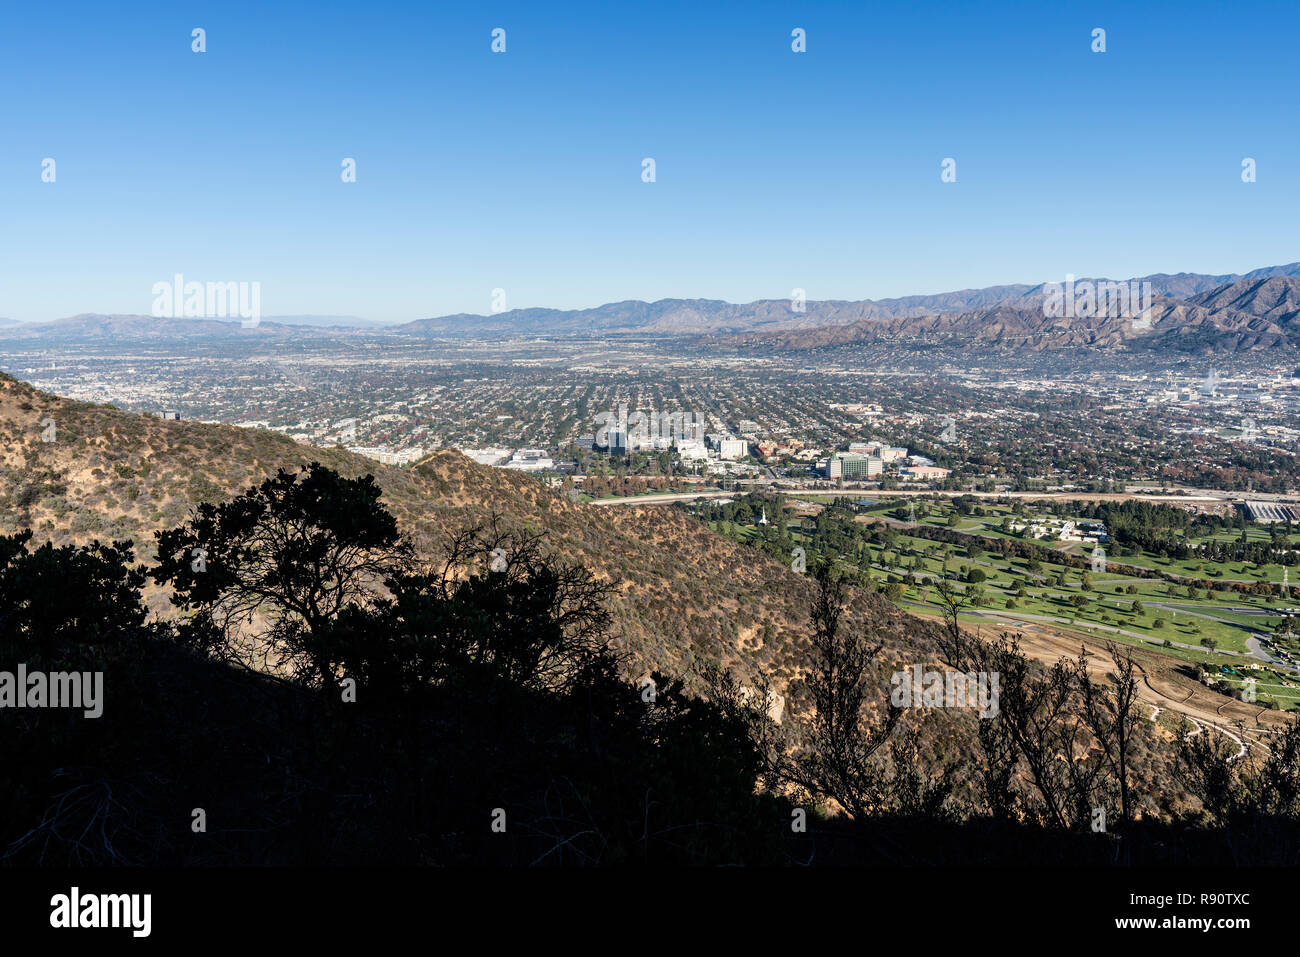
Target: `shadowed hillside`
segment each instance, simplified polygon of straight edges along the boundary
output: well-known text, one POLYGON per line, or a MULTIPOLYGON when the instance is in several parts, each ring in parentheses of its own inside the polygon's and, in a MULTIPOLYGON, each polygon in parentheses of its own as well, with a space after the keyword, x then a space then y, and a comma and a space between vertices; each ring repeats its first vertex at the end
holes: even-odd
MULTIPOLYGON (((580 818, 551 815, 551 791, 581 772, 592 787, 613 787, 589 860, 615 859, 637 844, 634 810, 647 785, 623 786, 619 762, 630 762, 657 787, 710 788, 712 770, 725 768, 731 804, 744 809, 744 827, 719 829, 697 817, 706 802, 698 793, 673 805, 672 821, 690 821, 701 842, 684 852, 693 859, 781 859, 777 822, 790 810, 756 794, 804 800, 863 824, 880 816, 1003 827, 1029 822, 1061 832, 1082 827, 1096 801, 1114 802, 1107 706, 1113 673, 1066 658, 1044 670, 1011 639, 974 643, 951 621, 944 627, 906 615, 877 594, 820 570, 815 577, 718 535, 681 510, 649 506, 606 511, 578 504, 529 476, 477 465, 456 452, 439 452, 409 470, 384 467, 347 451, 308 448, 272 432, 162 420, 59 398, 5 376, 0 382, 0 428, 5 436, 3 534, 35 529, 3 543, 11 655, 84 671, 107 670, 115 687, 147 688, 104 745, 130 750, 141 803, 129 803, 128 827, 164 796, 139 727, 206 728, 187 700, 207 701, 256 751, 267 734, 303 748, 323 723, 341 732, 298 760, 302 776, 275 825, 327 860, 396 856, 401 834, 346 806, 358 788, 399 815, 455 806, 452 818, 433 820, 424 859, 480 859, 487 849, 462 845, 464 822, 495 797, 468 786, 484 747, 495 749, 494 774, 547 833, 535 833, 511 854, 546 854, 580 818), (328 612, 293 601, 299 621, 265 615, 269 592, 238 593, 240 550, 228 548, 254 501, 278 501, 294 538, 305 528, 292 514, 298 497, 339 535, 371 523, 392 564, 359 605, 339 598, 328 612), (891 676, 915 664, 1006 678, 1005 721, 954 706, 918 709, 892 700, 891 676), (311 792, 336 790, 330 769, 345 758, 351 776, 328 811, 340 821, 376 827, 339 840, 292 830, 313 819, 311 792), (524 543, 504 576, 476 571, 457 549, 468 531, 483 557, 497 540, 524 543), (553 637, 581 661, 558 686, 534 663, 516 668, 553 637), (134 539, 153 579, 152 621, 132 596, 146 584, 126 546, 51 549, 45 546, 134 539), (341 677, 356 675, 363 691, 366 739, 331 699, 341 677), (608 720, 626 740, 616 747, 596 738, 574 750, 575 734, 608 720), (202 692, 170 698, 149 675, 169 672, 202 692), (661 688, 663 707, 643 715, 640 677, 661 688), (459 781, 436 798, 437 762, 450 761, 459 781), (251 596, 246 626, 213 614, 251 596), (211 549, 213 569, 191 566, 196 541, 211 549), (530 770, 534 737, 546 742, 545 769, 530 770), (571 598, 588 624, 569 637, 571 598), (233 680, 246 685, 228 702, 212 693, 233 680), (849 735, 826 716, 851 714, 849 735), (262 648, 280 648, 285 657, 256 659, 262 648), (190 612, 178 622, 166 597, 190 612)), ((1154 725, 1135 697, 1127 699, 1122 740, 1124 821, 1140 821, 1147 842, 1157 821, 1193 821, 1198 805, 1174 766, 1181 739, 1154 725)), ((73 734, 85 783, 59 795, 54 765, 23 786, 14 811, 26 820, 49 800, 46 823, 15 842, 13 853, 36 854, 32 836, 82 815, 59 804, 75 794, 92 818, 121 815, 94 796, 120 785, 98 776, 95 728, 73 734)), ((1275 801, 1257 783, 1277 777, 1266 767, 1202 801, 1221 820, 1241 821, 1261 809, 1289 816, 1293 800, 1275 801)), ((169 853, 213 862, 269 852, 254 842, 211 852, 177 844, 170 808, 148 810, 169 853)), ((1228 756, 1214 743, 1192 757, 1217 781, 1234 779, 1228 756)), ((310 588, 314 559, 297 556, 265 566, 310 588)), ((203 778, 210 791, 245 771, 234 765, 203 778)), ((57 714, 39 725, 55 741, 72 732, 57 714)), ((64 760, 34 738, 32 760, 64 760)), ((1289 775, 1299 737, 1274 762, 1289 775)), ((1252 839, 1267 840, 1274 824, 1250 825, 1252 839)), ((247 788, 275 792, 279 782, 259 778, 247 788)), ((279 845, 274 860, 304 859, 279 845)))
MULTIPOLYGON (((278 433, 227 426, 163 420, 45 394, 9 376, 0 376, 0 432, 5 438, 0 477, 0 533, 29 528, 56 544, 133 539, 142 558, 153 557, 153 532, 181 523, 198 502, 227 499, 281 468, 295 469, 315 460, 349 478, 372 473, 401 529, 423 552, 435 549, 448 532, 489 521, 495 513, 506 527, 546 535, 548 547, 565 560, 581 563, 613 586, 611 630, 621 649, 642 666, 686 674, 695 663, 714 661, 743 668, 747 662, 771 670, 781 686, 795 672, 800 652, 793 638, 805 630, 812 587, 804 575, 715 534, 683 513, 667 507, 637 507, 613 513, 577 504, 528 476, 476 464, 453 450, 436 453, 411 469, 391 468, 344 450, 307 448, 278 433), (41 440, 50 420, 54 423, 53 442, 41 440)), ((851 617, 884 625, 901 652, 929 627, 877 596, 854 592, 851 617)), ((154 609, 168 608, 160 595, 152 596, 154 609)))

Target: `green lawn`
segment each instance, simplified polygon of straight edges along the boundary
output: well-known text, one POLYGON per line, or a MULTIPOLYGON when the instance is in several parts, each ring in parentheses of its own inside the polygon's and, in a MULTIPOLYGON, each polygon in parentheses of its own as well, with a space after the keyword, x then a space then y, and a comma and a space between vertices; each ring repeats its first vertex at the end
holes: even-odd
MULTIPOLYGON (((900 602, 905 607, 933 615, 939 613, 928 577, 962 579, 971 568, 979 568, 987 579, 977 585, 986 601, 962 618, 971 625, 992 628, 1039 623, 1064 631, 1160 650, 1171 657, 1216 668, 1223 663, 1243 669, 1251 663, 1265 664, 1247 656, 1246 642, 1252 633, 1271 633, 1280 615, 1254 616, 1242 613, 1242 608, 1274 612, 1292 604, 1300 607, 1300 595, 1292 600, 1247 595, 1228 590, 1205 592, 1198 587, 1196 599, 1188 598, 1186 586, 1111 570, 1092 574, 1093 590, 1082 589, 1083 569, 1064 568, 1064 586, 1055 584, 1064 567, 1044 561, 1037 573, 1029 573, 1026 558, 1005 559, 990 548, 972 559, 965 547, 906 534, 906 526, 893 525, 895 536, 892 548, 862 541, 861 560, 852 548, 837 560, 847 569, 866 571, 882 586, 890 576, 904 583, 910 574, 922 580, 906 589, 900 602), (1131 611, 1134 598, 1144 607, 1138 615, 1131 611), (1086 600, 1081 608, 1071 601, 1080 595, 1086 600), (1202 639, 1214 642, 1214 649, 1201 645, 1202 639), (1026 594, 1020 598, 1015 592, 1023 586, 1026 594)), ((1146 556, 1126 556, 1119 560, 1133 565, 1201 578, 1209 577, 1198 562, 1178 563, 1146 556)), ((1281 581, 1281 566, 1242 569, 1239 562, 1222 566, 1223 578, 1281 581)), ((970 527, 991 539, 1001 537, 1000 516, 962 517, 957 528, 970 527)), ((751 526, 738 526, 734 534, 739 541, 751 540, 759 531, 751 526)), ((792 537, 812 552, 810 534, 791 526, 792 537)), ((922 517, 922 524, 946 527, 946 514, 922 517)), ((1281 701, 1292 690, 1281 685, 1273 689, 1281 701)), ((1291 646, 1300 652, 1300 634, 1291 646)), ((1260 700, 1267 696, 1261 685, 1260 700)))

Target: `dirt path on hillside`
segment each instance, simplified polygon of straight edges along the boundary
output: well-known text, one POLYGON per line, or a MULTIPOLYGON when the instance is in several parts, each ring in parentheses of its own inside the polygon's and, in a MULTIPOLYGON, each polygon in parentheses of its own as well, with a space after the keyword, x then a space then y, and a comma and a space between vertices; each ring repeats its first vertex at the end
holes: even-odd
MULTIPOLYGON (((1295 720, 1277 711, 1244 702, 1218 693, 1203 685, 1191 675, 1191 665, 1147 649, 1121 645, 1132 657, 1143 677, 1138 698, 1157 713, 1164 710, 1182 714, 1198 726, 1213 728, 1241 746, 1242 741, 1266 749, 1269 738, 1295 720)), ((1063 633, 1047 626, 1024 624, 1013 630, 1021 636, 1021 647, 1025 654, 1042 664, 1051 665, 1063 657, 1077 658, 1082 645, 1089 653, 1089 674, 1096 676, 1111 674, 1115 669, 1104 642, 1093 637, 1063 633)), ((980 633, 989 638, 1004 629, 983 629, 980 633)))

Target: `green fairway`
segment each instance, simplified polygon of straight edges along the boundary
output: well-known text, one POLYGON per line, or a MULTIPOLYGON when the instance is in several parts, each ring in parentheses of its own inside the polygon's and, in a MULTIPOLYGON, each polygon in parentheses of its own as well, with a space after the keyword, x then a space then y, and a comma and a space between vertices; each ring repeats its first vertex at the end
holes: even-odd
MULTIPOLYGON (((1233 589, 1229 581, 1281 583, 1284 566, 1174 560, 1146 554, 1129 554, 1108 559, 1104 569, 1094 572, 1087 566, 1094 544, 1037 540, 1038 558, 1001 553, 1021 536, 1005 526, 1014 517, 1011 506, 979 507, 983 514, 959 514, 953 504, 885 502, 838 511, 842 518, 833 527, 804 520, 788 529, 787 545, 805 548, 810 563, 830 547, 836 566, 864 585, 878 589, 904 607, 922 614, 939 615, 933 596, 936 582, 943 579, 963 594, 963 621, 976 628, 1007 630, 1039 626, 1154 649, 1179 660, 1202 665, 1215 673, 1221 665, 1249 674, 1253 665, 1263 673, 1271 666, 1256 654, 1252 636, 1272 637, 1291 596, 1251 594, 1233 589), (940 540, 951 533, 964 533, 954 541, 940 540), (1180 577, 1170 582, 1156 574, 1180 577)), ((714 529, 777 554, 776 530, 751 524, 714 522, 714 529)), ((1267 683, 1260 677, 1260 701, 1271 695, 1288 708, 1300 705, 1300 691, 1293 700, 1284 682, 1300 677, 1280 668, 1267 683)), ((1300 620, 1296 620, 1297 637, 1263 645, 1275 656, 1293 655, 1292 662, 1300 662, 1300 620)), ((1254 542, 1270 542, 1267 532, 1251 529, 1254 542)), ((1016 522, 1035 519, 1022 514, 1016 522)))

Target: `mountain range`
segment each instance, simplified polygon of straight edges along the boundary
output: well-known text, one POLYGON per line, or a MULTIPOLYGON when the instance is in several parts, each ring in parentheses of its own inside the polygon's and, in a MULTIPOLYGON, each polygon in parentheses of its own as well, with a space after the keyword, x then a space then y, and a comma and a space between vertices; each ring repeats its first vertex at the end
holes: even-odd
MULTIPOLYGON (((1045 283, 1002 285, 937 294, 878 300, 808 300, 802 313, 793 311, 789 299, 761 300, 745 304, 703 299, 667 299, 649 303, 633 299, 582 310, 522 309, 491 316, 462 314, 419 320, 391 328, 395 332, 435 336, 478 334, 586 334, 635 331, 667 335, 717 334, 808 329, 853 324, 869 320, 905 319, 973 313, 1006 304, 1026 305, 1042 301, 1045 283)), ((1270 267, 1239 275, 1155 274, 1124 281, 1150 282, 1153 294, 1162 298, 1183 299, 1236 283, 1278 277, 1300 277, 1300 262, 1270 267)))
POLYGON ((564 337, 638 335, 691 338, 709 348, 776 351, 832 348, 861 343, 1040 350, 1088 347, 1191 351, 1236 351, 1300 346, 1300 262, 1237 274, 1157 274, 1119 281, 1127 285, 1147 283, 1154 298, 1148 324, 1117 317, 1051 317, 1043 306, 1051 291, 1049 283, 1004 285, 882 300, 808 300, 799 312, 788 298, 741 304, 704 299, 627 300, 579 310, 524 308, 493 315, 458 314, 384 326, 354 317, 300 316, 269 317, 247 328, 237 320, 157 319, 148 316, 87 314, 41 323, 0 324, 0 342, 61 343, 144 340, 190 342, 227 339, 268 340, 367 335, 417 340, 527 336, 564 337))
POLYGON ((709 337, 710 346, 768 352, 823 350, 859 344, 954 347, 964 351, 983 350, 1034 351, 1077 348, 1141 350, 1184 353, 1231 352, 1300 347, 1300 277, 1278 276, 1266 278, 1242 279, 1207 289, 1184 300, 1154 293, 1149 313, 1140 319, 1118 316, 1052 316, 1045 307, 1046 295, 1041 290, 984 308, 916 317, 859 320, 844 324, 830 324, 810 329, 791 329, 709 337))

